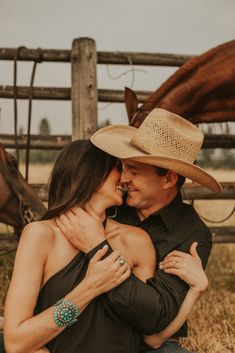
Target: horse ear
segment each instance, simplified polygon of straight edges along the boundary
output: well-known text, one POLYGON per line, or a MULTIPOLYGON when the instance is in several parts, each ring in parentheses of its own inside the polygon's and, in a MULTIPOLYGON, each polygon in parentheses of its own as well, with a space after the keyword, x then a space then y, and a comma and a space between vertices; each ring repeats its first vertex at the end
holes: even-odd
POLYGON ((126 87, 125 88, 125 101, 126 109, 129 121, 129 124, 133 119, 133 117, 136 112, 138 108, 138 100, 136 94, 130 88, 126 87))

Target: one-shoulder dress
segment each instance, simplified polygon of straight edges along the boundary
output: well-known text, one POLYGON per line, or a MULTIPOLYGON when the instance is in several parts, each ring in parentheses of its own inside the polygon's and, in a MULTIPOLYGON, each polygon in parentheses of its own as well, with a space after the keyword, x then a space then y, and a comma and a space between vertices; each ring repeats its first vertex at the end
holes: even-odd
MULTIPOLYGON (((51 353, 93 353, 97 352, 102 353, 137 353, 139 348, 141 334, 122 320, 114 313, 105 295, 101 295, 93 300, 80 315, 77 322, 73 325, 68 327, 60 334, 50 342, 46 346, 51 353)), ((43 286, 40 291, 34 314, 37 314, 51 306, 66 295, 80 283, 85 276, 88 265, 88 261, 83 253, 79 252, 64 268, 52 276, 43 286)))

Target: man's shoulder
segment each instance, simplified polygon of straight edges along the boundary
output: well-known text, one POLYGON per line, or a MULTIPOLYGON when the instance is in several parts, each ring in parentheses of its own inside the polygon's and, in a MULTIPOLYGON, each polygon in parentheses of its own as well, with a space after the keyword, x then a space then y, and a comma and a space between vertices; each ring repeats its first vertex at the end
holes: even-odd
POLYGON ((211 238, 211 233, 209 228, 208 227, 201 218, 197 211, 195 210, 194 206, 186 203, 182 203, 182 206, 179 219, 179 223, 185 228, 189 227, 190 228, 192 233, 200 232, 200 233, 209 238, 211 238))

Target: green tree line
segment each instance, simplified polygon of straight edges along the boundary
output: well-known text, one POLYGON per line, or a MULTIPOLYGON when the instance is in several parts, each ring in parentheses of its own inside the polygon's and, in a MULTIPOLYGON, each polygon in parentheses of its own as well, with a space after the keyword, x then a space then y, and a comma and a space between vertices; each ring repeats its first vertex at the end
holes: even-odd
MULTIPOLYGON (((54 162, 58 155, 60 151, 58 150, 39 150, 31 149, 30 152, 30 163, 40 163, 44 164, 49 163, 54 163, 54 162)), ((38 130, 39 135, 44 136, 48 136, 52 133, 51 132, 50 126, 47 118, 43 117, 40 122, 39 127, 39 132, 38 130)), ((21 150, 20 153, 20 160, 21 162, 25 162, 25 151, 21 150)), ((23 134, 23 129, 21 128, 20 134, 23 134)))

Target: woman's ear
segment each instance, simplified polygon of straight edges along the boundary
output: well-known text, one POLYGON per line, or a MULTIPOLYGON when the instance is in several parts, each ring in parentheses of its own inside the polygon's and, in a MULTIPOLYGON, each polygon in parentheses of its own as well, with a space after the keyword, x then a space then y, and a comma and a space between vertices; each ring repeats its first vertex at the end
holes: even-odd
POLYGON ((164 189, 166 189, 176 186, 176 184, 178 180, 178 174, 173 171, 168 170, 165 176, 164 175, 165 180, 164 189))

